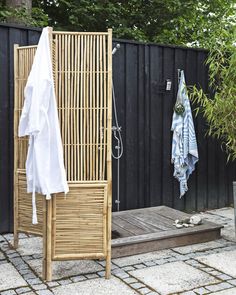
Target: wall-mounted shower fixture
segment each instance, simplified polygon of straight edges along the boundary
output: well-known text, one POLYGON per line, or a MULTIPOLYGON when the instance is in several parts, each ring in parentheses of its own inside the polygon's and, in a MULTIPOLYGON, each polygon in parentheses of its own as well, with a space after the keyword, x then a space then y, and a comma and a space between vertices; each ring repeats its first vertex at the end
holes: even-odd
POLYGON ((121 132, 122 128, 119 124, 117 114, 116 101, 114 89, 114 85, 112 88, 112 90, 113 104, 115 124, 116 125, 112 126, 112 130, 114 138, 116 141, 115 147, 116 152, 114 153, 112 149, 112 156, 116 161, 117 159, 117 197, 115 201, 115 204, 117 204, 117 211, 121 210, 120 209, 120 158, 122 157, 123 153, 123 142, 121 132))
MULTIPOLYGON (((112 149, 112 156, 116 161, 117 159, 117 197, 115 201, 115 203, 117 206, 117 211, 121 210, 120 209, 120 158, 122 157, 123 153, 123 144, 121 132, 122 128, 119 124, 117 114, 116 101, 114 87, 113 82, 112 85, 112 95, 113 103, 114 117, 114 121, 115 125, 113 127, 112 125, 112 130, 114 138, 116 141, 115 147, 114 148, 116 151, 114 154, 112 149)), ((113 49, 112 51, 112 55, 114 55, 120 47, 120 46, 119 42, 113 49)))

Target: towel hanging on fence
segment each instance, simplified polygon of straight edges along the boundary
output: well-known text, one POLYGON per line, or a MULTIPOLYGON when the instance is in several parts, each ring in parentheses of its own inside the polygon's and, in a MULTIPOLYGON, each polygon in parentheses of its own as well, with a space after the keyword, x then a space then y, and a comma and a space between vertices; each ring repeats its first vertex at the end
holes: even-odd
POLYGON ((45 195, 46 199, 50 199, 52 194, 62 192, 68 193, 68 185, 66 179, 66 175, 63 160, 63 151, 57 111, 52 69, 51 54, 48 28, 44 28, 41 35, 36 52, 33 63, 24 92, 25 99, 19 125, 19 137, 29 135, 29 144, 26 165, 27 187, 27 192, 32 194, 33 215, 32 220, 33 224, 37 224, 36 203, 35 196, 35 192, 45 195))
POLYGON ((198 161, 198 151, 196 138, 192 115, 190 103, 187 93, 185 82, 184 72, 182 69, 179 74, 178 89, 176 104, 174 110, 171 130, 173 131, 172 148, 172 153, 171 160, 174 165, 174 175, 178 180, 180 184, 180 198, 185 194, 188 189, 187 182, 190 174, 194 171, 196 162, 198 161))

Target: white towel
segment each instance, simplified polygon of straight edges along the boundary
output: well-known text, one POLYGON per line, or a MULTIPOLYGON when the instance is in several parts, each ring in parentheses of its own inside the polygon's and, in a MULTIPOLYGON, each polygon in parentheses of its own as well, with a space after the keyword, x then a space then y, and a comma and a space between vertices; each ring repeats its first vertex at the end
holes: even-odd
POLYGON ((19 136, 24 136, 29 135, 29 145, 26 163, 27 189, 27 193, 32 193, 33 215, 33 224, 37 224, 35 193, 37 192, 46 196, 46 199, 50 199, 52 194, 62 192, 68 193, 68 185, 66 179, 66 175, 63 160, 63 150, 59 125, 54 87, 49 37, 49 32, 48 28, 44 28, 38 44, 31 71, 28 78, 24 92, 25 98, 19 125, 19 136))
POLYGON ((183 114, 179 115, 174 110, 171 129, 173 132, 172 149, 172 153, 171 160, 174 165, 174 177, 176 177, 180 183, 180 198, 184 195, 188 189, 187 182, 190 174, 194 171, 196 162, 199 161, 197 144, 195 132, 192 115, 191 108, 189 100, 187 93, 185 82, 184 71, 181 71, 180 76, 178 92, 177 97, 177 101, 182 103, 185 109, 183 114))

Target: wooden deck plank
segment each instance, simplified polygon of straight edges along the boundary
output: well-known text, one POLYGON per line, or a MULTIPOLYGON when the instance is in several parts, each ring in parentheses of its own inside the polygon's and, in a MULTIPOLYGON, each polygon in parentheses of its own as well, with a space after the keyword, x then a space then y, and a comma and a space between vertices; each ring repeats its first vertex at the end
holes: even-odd
POLYGON ((112 231, 114 231, 117 233, 114 235, 118 235, 116 234, 118 233, 120 237, 129 237, 131 234, 132 233, 123 228, 112 222, 112 231))
POLYGON ((132 225, 136 225, 143 230, 143 234, 146 233, 150 233, 162 231, 157 225, 153 224, 149 224, 139 219, 135 217, 137 216, 130 214, 126 214, 128 215, 123 215, 118 217, 120 218, 127 222, 127 225, 132 224, 132 225))
POLYGON ((173 222, 171 219, 164 217, 157 213, 150 210, 148 212, 140 212, 138 209, 137 212, 134 212, 130 214, 136 217, 134 218, 141 220, 147 224, 154 225, 155 225, 161 229, 164 230, 168 230, 172 228, 173 228, 173 222))
POLYGON ((143 229, 140 227, 136 225, 131 224, 124 220, 118 216, 114 217, 112 223, 117 225, 130 232, 132 236, 136 235, 140 235, 143 234, 143 229))

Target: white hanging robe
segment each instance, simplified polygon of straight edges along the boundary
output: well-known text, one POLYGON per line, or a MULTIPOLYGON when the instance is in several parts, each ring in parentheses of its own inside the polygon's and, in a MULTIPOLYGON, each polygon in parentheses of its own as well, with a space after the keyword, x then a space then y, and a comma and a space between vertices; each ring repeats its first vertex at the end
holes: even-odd
POLYGON ((46 199, 50 199, 52 194, 62 192, 66 193, 69 191, 67 182, 65 169, 63 161, 63 151, 57 111, 56 100, 54 88, 50 45, 49 38, 49 32, 48 27, 43 29, 38 45, 31 70, 27 82, 24 92, 25 99, 19 125, 19 137, 29 135, 29 144, 26 165, 27 188, 27 192, 32 194, 33 215, 32 220, 33 224, 37 224, 37 220, 35 196, 35 192, 45 195, 46 199))

